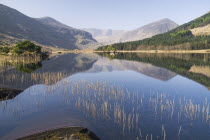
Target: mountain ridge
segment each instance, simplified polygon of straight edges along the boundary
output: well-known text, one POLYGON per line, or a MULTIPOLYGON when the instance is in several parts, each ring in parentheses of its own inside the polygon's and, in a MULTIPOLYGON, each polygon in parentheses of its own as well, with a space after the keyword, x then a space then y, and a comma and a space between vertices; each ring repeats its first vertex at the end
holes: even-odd
MULTIPOLYGON (((9 7, 2 4, 0 4, 0 33, 6 36, 10 36, 11 37, 16 38, 17 42, 20 40, 29 40, 45 46, 49 46, 58 48, 69 49, 86 49, 92 46, 98 46, 97 41, 93 38, 91 34, 85 31, 73 28, 61 23, 58 21, 52 18, 32 18, 25 15, 14 9, 9 7)), ((4 40, 4 39, 0 38, 1 45, 4 40)))

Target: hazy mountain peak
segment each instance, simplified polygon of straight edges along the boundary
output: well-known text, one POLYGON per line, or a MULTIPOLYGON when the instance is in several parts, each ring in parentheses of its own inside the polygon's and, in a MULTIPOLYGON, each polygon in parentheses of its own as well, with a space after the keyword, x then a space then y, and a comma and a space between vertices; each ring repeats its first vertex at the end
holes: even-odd
POLYGON ((172 20, 168 18, 163 18, 165 19, 161 19, 153 22, 145 25, 137 29, 139 29, 145 27, 149 27, 154 25, 158 27, 160 25, 164 25, 165 24, 170 25, 176 27, 178 27, 178 24, 173 21, 172 20))
POLYGON ((178 28, 179 25, 175 22, 172 20, 168 18, 165 18, 160 21, 165 22, 172 24, 175 24, 178 28))
POLYGON ((164 33, 169 31, 179 26, 177 25, 179 24, 177 24, 173 21, 169 19, 165 18, 166 19, 162 19, 158 21, 156 21, 152 23, 145 25, 144 26, 134 30, 126 32, 123 36, 122 34, 121 40, 125 42, 130 41, 143 40, 141 39, 149 38, 155 35, 164 33))
POLYGON ((88 29, 83 29, 91 33, 94 38, 100 43, 104 44, 105 45, 117 43, 122 42, 133 41, 140 40, 151 37, 155 35, 167 32, 179 26, 173 21, 171 19, 165 18, 148 24, 138 28, 130 31, 118 30, 110 30, 112 29, 103 30, 90 28, 88 29))
POLYGON ((158 21, 166 21, 175 22, 171 20, 172 19, 166 18, 164 18, 158 21))

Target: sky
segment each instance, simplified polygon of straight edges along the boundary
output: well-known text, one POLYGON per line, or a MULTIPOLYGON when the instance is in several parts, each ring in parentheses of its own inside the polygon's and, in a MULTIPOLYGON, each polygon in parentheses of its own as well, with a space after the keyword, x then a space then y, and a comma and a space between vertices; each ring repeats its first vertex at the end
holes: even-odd
POLYGON ((37 18, 49 16, 59 21, 72 27, 79 28, 88 28, 111 29, 116 29, 129 30, 137 28, 147 24, 161 19, 168 18, 174 21, 180 25, 190 21, 210 11, 210 0, 0 0, 0 3, 16 9, 21 12, 28 16, 37 18))

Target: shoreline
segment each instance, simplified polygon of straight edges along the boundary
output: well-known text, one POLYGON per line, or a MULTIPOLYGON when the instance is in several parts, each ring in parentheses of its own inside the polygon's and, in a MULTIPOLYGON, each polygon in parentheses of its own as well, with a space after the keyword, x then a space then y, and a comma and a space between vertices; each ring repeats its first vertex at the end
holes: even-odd
POLYGON ((210 49, 206 49, 208 50, 130 50, 132 51, 128 50, 124 50, 108 51, 103 51, 87 50, 74 50, 58 51, 52 52, 52 54, 60 54, 75 53, 204 53, 202 54, 206 53, 210 53, 210 49))

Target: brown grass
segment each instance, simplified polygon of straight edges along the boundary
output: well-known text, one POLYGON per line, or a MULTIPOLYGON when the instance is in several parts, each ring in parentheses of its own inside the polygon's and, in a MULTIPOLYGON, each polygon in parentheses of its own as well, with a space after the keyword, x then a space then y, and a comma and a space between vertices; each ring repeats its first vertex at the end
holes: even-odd
POLYGON ((194 65, 194 67, 193 65, 189 71, 190 71, 190 72, 202 74, 208 77, 210 77, 210 67, 208 66, 198 66, 194 65))
POLYGON ((205 35, 210 35, 210 24, 209 24, 205 26, 192 29, 191 30, 192 34, 196 36, 205 35))

